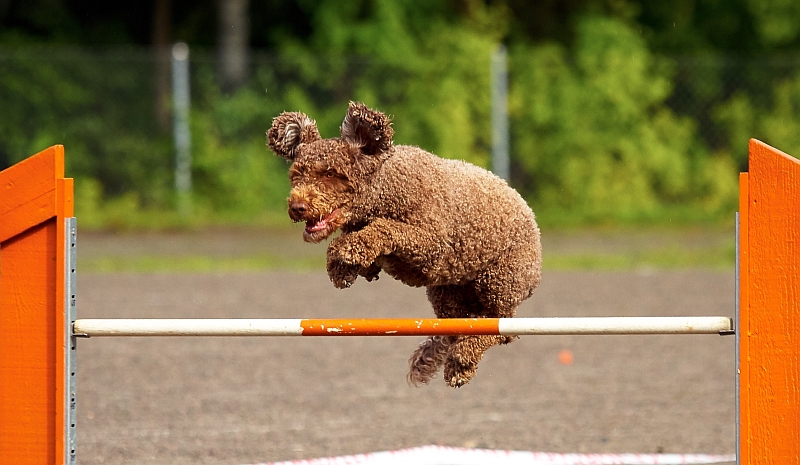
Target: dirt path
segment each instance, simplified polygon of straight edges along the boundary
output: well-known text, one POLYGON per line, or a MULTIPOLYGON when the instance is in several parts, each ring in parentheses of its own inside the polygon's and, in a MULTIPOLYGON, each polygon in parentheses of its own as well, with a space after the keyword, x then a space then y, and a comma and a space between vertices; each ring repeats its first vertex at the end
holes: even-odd
MULTIPOLYGON (((488 352, 474 381, 460 390, 451 390, 438 377, 432 385, 414 389, 405 383, 407 360, 419 338, 268 339, 174 338, 91 339, 79 341, 79 464, 239 464, 376 451, 431 444, 558 452, 615 452, 734 453, 734 338, 716 336, 529 336, 488 352), (563 348, 574 352, 574 365, 560 365, 556 354, 563 348)), ((358 282, 350 290, 336 291, 323 273, 256 273, 168 275, 118 274, 79 275, 79 317, 432 317, 422 289, 409 289, 385 277, 375 283, 358 282)), ((518 316, 710 315, 734 316, 734 282, 733 273, 683 271, 628 273, 548 272, 536 294, 520 308, 518 316)))

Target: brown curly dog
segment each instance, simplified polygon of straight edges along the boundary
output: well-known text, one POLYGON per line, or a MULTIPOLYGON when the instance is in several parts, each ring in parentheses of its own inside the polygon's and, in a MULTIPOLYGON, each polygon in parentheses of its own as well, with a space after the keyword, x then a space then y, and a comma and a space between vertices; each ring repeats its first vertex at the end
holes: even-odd
MULTIPOLYGON (((516 191, 490 172, 465 162, 440 158, 417 147, 392 145, 393 131, 389 117, 360 103, 350 103, 339 138, 322 139, 315 122, 301 112, 285 112, 275 118, 267 134, 269 147, 278 155, 292 161, 289 173, 292 188, 288 199, 289 215, 294 222, 305 221, 304 240, 317 243, 341 228, 342 234, 331 242, 327 250, 327 272, 336 288, 350 287, 360 274, 371 282, 382 271, 410 286, 424 286, 437 317, 513 317, 519 304, 531 296, 541 279, 541 253, 540 232, 531 209, 516 191)), ((423 342, 410 359, 409 382, 427 384, 443 365, 445 382, 455 388, 470 382, 485 351, 493 345, 510 343, 511 336, 478 336, 433 336, 423 342)))

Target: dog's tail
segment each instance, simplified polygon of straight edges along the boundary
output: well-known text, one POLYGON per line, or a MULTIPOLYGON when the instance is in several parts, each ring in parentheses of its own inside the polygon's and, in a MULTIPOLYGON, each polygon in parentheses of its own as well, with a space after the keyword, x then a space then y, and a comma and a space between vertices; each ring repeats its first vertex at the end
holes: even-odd
POLYGON ((409 359, 409 372, 407 376, 407 381, 416 387, 420 384, 428 384, 430 380, 434 378, 439 369, 443 363, 449 347, 452 342, 452 338, 448 336, 431 336, 424 340, 409 359))

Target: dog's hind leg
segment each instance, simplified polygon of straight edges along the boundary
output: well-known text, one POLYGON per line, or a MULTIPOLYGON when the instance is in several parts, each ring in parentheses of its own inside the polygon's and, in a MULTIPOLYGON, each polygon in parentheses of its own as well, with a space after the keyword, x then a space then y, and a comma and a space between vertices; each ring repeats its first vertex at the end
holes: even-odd
MULTIPOLYGON (((408 381, 415 385, 428 383, 436 374, 443 364, 450 347, 458 338, 453 336, 431 336, 422 343, 412 355, 409 360, 409 372, 407 376, 408 381)), ((437 317, 442 318, 465 317, 471 308, 476 311, 480 309, 476 296, 469 288, 453 285, 427 287, 427 295, 437 317)))
MULTIPOLYGON (((469 316, 500 318, 514 318, 518 305, 530 296, 540 280, 540 266, 537 262, 537 250, 522 250, 498 262, 498 264, 483 271, 471 285, 475 298, 472 305, 479 307, 477 311, 472 308, 469 316)), ((511 343, 515 337, 505 336, 481 335, 479 336, 460 336, 450 345, 444 364, 444 380, 450 387, 459 387, 469 382, 476 373, 478 364, 486 350, 495 345, 511 343)))
MULTIPOLYGON (((482 307, 472 286, 445 285, 443 286, 432 286, 427 288, 427 295, 438 318, 476 317, 481 316, 482 307)), ((422 343, 409 360, 410 368, 408 379, 415 385, 419 383, 427 384, 445 362, 451 350, 452 345, 462 340, 465 336, 432 336, 422 343)))
POLYGON ((449 349, 444 362, 444 380, 451 387, 460 387, 469 382, 475 375, 480 361, 486 351, 491 347, 498 344, 504 344, 510 342, 506 336, 481 335, 483 336, 460 336, 457 341, 450 345, 449 349))

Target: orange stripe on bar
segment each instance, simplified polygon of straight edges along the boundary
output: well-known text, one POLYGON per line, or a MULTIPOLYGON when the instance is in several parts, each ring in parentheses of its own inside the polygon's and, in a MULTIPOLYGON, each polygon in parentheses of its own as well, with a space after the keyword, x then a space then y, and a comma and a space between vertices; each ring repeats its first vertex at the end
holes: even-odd
POLYGON ((389 334, 414 336, 419 335, 426 335, 434 331, 438 334, 445 335, 460 335, 464 334, 477 335, 499 335, 499 318, 455 318, 453 319, 304 319, 300 322, 303 336, 339 335, 344 336, 381 336, 389 334))

